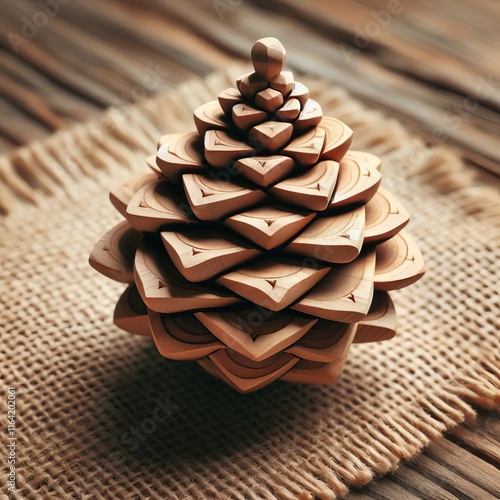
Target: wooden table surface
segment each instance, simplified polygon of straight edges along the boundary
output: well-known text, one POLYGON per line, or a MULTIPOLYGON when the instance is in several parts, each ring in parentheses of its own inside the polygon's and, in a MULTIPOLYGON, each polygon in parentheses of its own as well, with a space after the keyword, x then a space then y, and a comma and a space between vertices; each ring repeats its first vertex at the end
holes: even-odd
MULTIPOLYGON (((274 35, 288 48, 288 65, 296 71, 327 78, 346 87, 354 96, 395 116, 434 144, 446 143, 455 148, 478 171, 478 183, 497 183, 500 172, 500 3, 496 0, 275 0, 151 0, 145 3, 138 0, 52 0, 47 2, 4 0, 0 8, 0 153, 5 153, 77 122, 89 120, 111 105, 126 106, 169 88, 194 75, 204 75, 238 61, 248 62, 249 48, 258 37, 274 35), (144 72, 154 73, 156 85, 144 85, 144 72)), ((411 463, 359 490, 354 490, 345 498, 408 499, 487 499, 500 497, 500 423, 497 412, 480 411, 477 421, 461 425, 433 444, 411 463)))

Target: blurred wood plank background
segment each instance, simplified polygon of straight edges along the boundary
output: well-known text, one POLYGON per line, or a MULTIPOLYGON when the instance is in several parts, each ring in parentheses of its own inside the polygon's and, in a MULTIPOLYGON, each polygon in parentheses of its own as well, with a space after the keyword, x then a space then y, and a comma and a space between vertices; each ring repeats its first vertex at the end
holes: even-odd
POLYGON ((89 119, 110 105, 127 105, 152 93, 160 92, 193 75, 204 75, 238 59, 246 62, 252 42, 261 36, 273 34, 282 40, 289 52, 288 65, 295 70, 327 78, 342 85, 357 97, 398 117, 433 143, 445 142, 457 148, 466 159, 490 172, 500 173, 500 115, 500 6, 497 0, 362 0, 254 1, 232 0, 133 0, 100 2, 96 0, 58 0, 30 1, 7 0, 2 3, 0 64, 2 72, 0 83, 0 108, 7 119, 0 122, 0 151, 5 152, 74 122, 89 119), (144 74, 149 71, 156 79, 145 84, 144 74))
MULTIPOLYGON (((108 106, 125 107, 165 90, 194 75, 204 75, 237 62, 248 63, 250 46, 258 37, 276 35, 288 49, 288 64, 293 70, 328 79, 345 87, 351 94, 401 120, 433 144, 448 143, 481 172, 482 181, 497 182, 494 177, 500 175, 500 2, 496 0, 283 0, 149 0, 107 0, 4 0, 0 7, 0 153, 6 153, 67 126, 95 117, 108 106)), ((349 493, 348 498, 405 499, 475 499, 498 498, 500 450, 498 414, 482 411, 477 422, 463 425, 424 451, 419 458, 363 489, 349 493)))

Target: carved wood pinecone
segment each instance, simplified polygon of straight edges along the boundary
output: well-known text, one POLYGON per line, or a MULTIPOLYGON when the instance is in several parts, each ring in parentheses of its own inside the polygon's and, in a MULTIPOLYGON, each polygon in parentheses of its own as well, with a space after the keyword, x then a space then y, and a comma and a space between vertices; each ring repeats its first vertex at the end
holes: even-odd
POLYGON ((118 326, 133 333, 152 336, 160 353, 169 359, 196 360, 205 369, 241 392, 253 392, 277 379, 306 383, 330 383, 338 379, 351 343, 387 340, 395 335, 396 313, 388 291, 409 285, 424 275, 424 261, 413 239, 401 230, 409 221, 409 213, 393 195, 381 187, 380 159, 370 153, 349 150, 353 131, 338 119, 323 116, 320 104, 310 98, 308 89, 283 68, 286 53, 282 44, 272 37, 255 42, 251 54, 255 71, 237 78, 236 87, 228 89, 193 113, 197 131, 162 136, 157 154, 148 160, 149 172, 134 176, 111 190, 110 199, 126 220, 112 229, 97 243, 89 263, 107 277, 130 284, 116 306, 114 321, 118 326))

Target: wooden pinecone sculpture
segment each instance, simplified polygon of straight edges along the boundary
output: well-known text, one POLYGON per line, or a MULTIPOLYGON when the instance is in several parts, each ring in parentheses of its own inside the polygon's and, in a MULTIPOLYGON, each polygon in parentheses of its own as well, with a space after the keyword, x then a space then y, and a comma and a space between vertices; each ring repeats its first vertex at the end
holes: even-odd
POLYGON ((265 37, 254 44, 251 55, 255 71, 239 78, 236 85, 193 112, 197 131, 163 136, 156 156, 148 160, 150 172, 134 176, 111 191, 110 199, 126 220, 107 233, 97 244, 89 259, 92 266, 109 278, 130 284, 117 304, 113 321, 122 328, 133 333, 152 336, 161 355, 174 360, 196 360, 203 368, 241 392, 253 392, 277 379, 303 383, 330 383, 338 379, 351 343, 387 340, 395 335, 396 314, 387 290, 403 288, 423 276, 423 258, 411 237, 400 231, 410 219, 406 210, 391 193, 380 187, 380 159, 370 153, 348 150, 354 132, 338 119, 323 116, 321 106, 309 97, 308 89, 283 68, 286 52, 279 40, 265 37))

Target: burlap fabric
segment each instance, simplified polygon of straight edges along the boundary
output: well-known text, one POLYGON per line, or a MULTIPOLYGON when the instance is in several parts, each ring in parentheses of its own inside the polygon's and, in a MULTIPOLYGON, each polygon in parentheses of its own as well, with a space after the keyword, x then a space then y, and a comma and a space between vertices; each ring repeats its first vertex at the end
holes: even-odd
MULTIPOLYGON (((499 280, 499 201, 494 190, 474 188, 470 173, 451 151, 429 148, 395 121, 365 107, 338 88, 304 79, 327 114, 343 120, 355 130, 354 148, 372 152, 383 157, 383 182, 413 214, 410 229, 426 258, 427 274, 419 283, 393 294, 400 320, 398 337, 388 342, 353 346, 343 375, 334 386, 293 385, 279 382, 251 395, 240 395, 193 364, 161 359, 151 340, 124 333, 112 325, 112 310, 123 286, 98 275, 87 263, 89 253, 99 236, 121 218, 106 199, 109 183, 142 168, 161 133, 193 129, 192 110, 231 84, 239 69, 230 77, 216 74, 205 81, 193 81, 155 99, 107 113, 102 120, 59 133, 44 142, 21 150, 0 165, 0 198, 3 209, 12 211, 1 221, 1 415, 6 415, 6 385, 17 387, 17 498, 223 498, 333 498, 346 493, 348 485, 361 485, 414 456, 430 441, 474 412, 472 406, 493 407, 500 403, 498 307, 494 292, 499 280)), ((4 470, 0 476, 0 494, 8 492, 4 470)))

